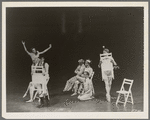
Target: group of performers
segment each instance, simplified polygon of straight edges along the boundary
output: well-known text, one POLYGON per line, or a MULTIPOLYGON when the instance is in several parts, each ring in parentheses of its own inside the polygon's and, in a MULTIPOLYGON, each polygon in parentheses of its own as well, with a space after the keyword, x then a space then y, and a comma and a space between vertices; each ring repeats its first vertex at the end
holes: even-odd
MULTIPOLYGON (((79 60, 78 61, 79 65, 78 66, 74 71, 76 75, 68 80, 66 83, 65 87, 63 90, 63 92, 72 90, 73 92, 72 96, 78 95, 78 97, 76 97, 80 100, 88 100, 94 98, 94 94, 95 94, 92 80, 94 73, 94 72, 90 65, 91 65, 91 60, 88 59, 84 61, 85 60, 81 59, 79 60)), ((34 48, 32 48, 32 52, 28 52, 25 45, 25 42, 22 42, 23 45, 25 50, 31 58, 33 63, 31 67, 31 68, 38 66, 43 66, 42 73, 41 73, 44 77, 45 82, 42 84, 44 88, 45 89, 41 90, 41 84, 30 82, 27 90, 23 97, 25 97, 26 96, 28 91, 30 91, 30 100, 26 101, 28 102, 32 102, 34 99, 34 90, 36 89, 41 91, 37 91, 38 95, 39 95, 39 99, 41 102, 40 107, 42 107, 44 106, 44 102, 45 98, 48 102, 48 97, 49 97, 47 88, 47 84, 49 80, 49 67, 48 63, 45 63, 44 58, 39 58, 40 56, 40 54, 42 54, 49 50, 52 46, 51 43, 48 48, 41 52, 38 51, 34 48)), ((119 68, 116 63, 112 56, 113 55, 109 53, 109 49, 105 48, 105 46, 103 46, 103 53, 102 55, 106 57, 100 57, 100 61, 98 67, 101 68, 102 76, 102 80, 105 82, 106 96, 107 101, 110 102, 111 100, 110 92, 111 88, 112 81, 114 78, 114 69, 115 69, 119 68)), ((35 71, 32 68, 31 70, 31 75, 33 75, 35 71)))
POLYGON ((66 91, 73 90, 74 92, 71 96, 77 95, 78 93, 79 97, 78 95, 78 99, 83 100, 85 100, 92 99, 94 94, 94 89, 92 81, 93 74, 94 74, 93 70, 90 65, 91 61, 90 60, 86 60, 84 65, 84 61, 85 60, 81 59, 77 62, 79 62, 79 64, 75 71, 76 76, 73 77, 67 81, 65 87, 63 91, 66 91))

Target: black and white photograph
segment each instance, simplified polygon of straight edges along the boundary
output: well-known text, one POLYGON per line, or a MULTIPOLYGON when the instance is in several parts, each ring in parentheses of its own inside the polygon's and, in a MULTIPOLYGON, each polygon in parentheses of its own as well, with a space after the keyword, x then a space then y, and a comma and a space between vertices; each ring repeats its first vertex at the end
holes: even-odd
POLYGON ((33 118, 42 119, 84 119, 88 118, 93 119, 118 119, 129 119, 148 118, 149 110, 149 101, 148 56, 148 2, 2 2, 2 114, 3 118, 11 119, 12 118, 18 119, 22 118, 27 119, 33 118))

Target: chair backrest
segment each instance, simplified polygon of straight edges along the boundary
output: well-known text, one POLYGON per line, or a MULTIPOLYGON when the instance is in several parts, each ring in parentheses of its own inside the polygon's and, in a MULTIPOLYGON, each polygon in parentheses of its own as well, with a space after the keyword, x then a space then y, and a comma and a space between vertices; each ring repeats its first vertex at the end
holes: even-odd
POLYGON ((43 73, 43 66, 31 66, 31 71, 34 73, 43 73))
POLYGON ((134 80, 124 78, 121 88, 120 92, 121 91, 129 91, 130 93, 132 86, 134 80), (125 85, 127 85, 129 86, 125 88, 125 85))
POLYGON ((92 81, 94 74, 94 72, 93 71, 90 78, 92 81))
POLYGON ((103 54, 100 54, 100 60, 108 57, 112 57, 112 53, 107 53, 103 54))
POLYGON ((112 55, 112 53, 107 53, 103 54, 100 54, 100 58, 111 57, 112 55))

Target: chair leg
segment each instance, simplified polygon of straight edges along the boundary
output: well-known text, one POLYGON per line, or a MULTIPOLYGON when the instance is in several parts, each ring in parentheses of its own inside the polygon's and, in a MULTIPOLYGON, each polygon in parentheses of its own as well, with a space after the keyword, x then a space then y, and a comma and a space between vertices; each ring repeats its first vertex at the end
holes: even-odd
POLYGON ((48 96, 48 100, 50 100, 49 94, 47 86, 46 87, 47 94, 48 96))
POLYGON ((30 82, 26 91, 24 95, 23 94, 23 98, 26 97, 27 94, 30 88, 31 84, 31 82, 30 82))
POLYGON ((37 90, 34 96, 33 100, 35 100, 36 97, 38 93, 38 92, 37 90))
POLYGON ((132 93, 130 93, 132 105, 133 103, 134 105, 132 93))
POLYGON ((124 93, 125 101, 124 105, 125 107, 129 96, 129 93, 125 94, 124 93))
POLYGON ((119 94, 116 102, 116 106, 118 104, 120 97, 120 92, 119 94))

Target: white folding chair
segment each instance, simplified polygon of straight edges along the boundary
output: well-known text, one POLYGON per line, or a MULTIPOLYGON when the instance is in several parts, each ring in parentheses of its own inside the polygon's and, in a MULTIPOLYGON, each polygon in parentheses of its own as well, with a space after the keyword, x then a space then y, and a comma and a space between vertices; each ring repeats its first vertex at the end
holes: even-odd
MULTIPOLYGON (((112 53, 106 53, 104 54, 100 54, 100 61, 102 62, 101 66, 101 70, 102 78, 104 76, 105 66, 106 64, 103 64, 102 60, 103 62, 103 60, 108 58, 109 60, 110 56, 112 59, 112 53)), ((112 73, 112 77, 114 78, 114 73, 113 68, 114 70, 113 65, 113 63, 109 62, 111 63, 108 65, 109 64, 107 63, 108 66, 107 65, 107 69, 108 67, 109 66, 109 70, 110 69, 112 73)))
POLYGON ((108 57, 112 57, 112 53, 103 53, 105 54, 100 54, 100 60, 102 60, 104 58, 108 57))
POLYGON ((50 99, 48 90, 47 86, 49 79, 48 77, 46 81, 45 75, 44 77, 42 74, 36 74, 38 73, 32 75, 32 84, 34 85, 38 84, 42 86, 39 88, 34 87, 35 94, 33 98, 34 101, 36 97, 37 98, 40 98, 38 97, 37 96, 41 91, 43 94, 44 90, 45 92, 48 96, 48 99, 50 99))
POLYGON ((35 85, 33 84, 37 84, 41 85, 41 89, 38 88, 37 90, 36 87, 34 91, 36 91, 33 99, 34 101, 35 99, 37 96, 37 95, 39 92, 40 91, 44 92, 44 89, 47 95, 48 95, 48 99, 50 99, 49 96, 49 94, 47 86, 49 80, 49 76, 47 79, 42 73, 44 72, 43 67, 44 66, 32 66, 31 68, 33 72, 32 79, 32 84, 35 85))
POLYGON ((39 91, 44 92, 44 89, 47 95, 48 95, 48 99, 50 99, 49 96, 48 87, 47 89, 47 84, 49 80, 49 76, 46 80, 46 78, 43 74, 44 70, 43 71, 43 66, 33 66, 32 64, 31 68, 32 74, 32 81, 30 82, 26 92, 25 93, 23 97, 25 97, 27 94, 29 90, 31 85, 33 86, 33 92, 35 92, 34 96, 32 100, 36 100, 35 99, 37 96, 39 92, 39 91), (37 85, 41 85, 41 87, 39 88, 35 86, 37 85))
POLYGON ((132 92, 131 91, 132 85, 134 80, 126 79, 126 77, 123 81, 120 91, 117 91, 118 94, 119 92, 118 97, 116 102, 116 106, 118 103, 123 103, 124 105, 125 107, 127 102, 130 103, 134 104, 133 99, 132 92))

